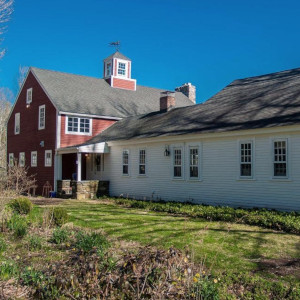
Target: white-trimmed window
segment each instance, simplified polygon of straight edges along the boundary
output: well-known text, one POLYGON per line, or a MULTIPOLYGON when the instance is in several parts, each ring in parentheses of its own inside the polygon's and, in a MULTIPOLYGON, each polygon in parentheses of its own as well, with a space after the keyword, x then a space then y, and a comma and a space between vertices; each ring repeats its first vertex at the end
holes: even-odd
POLYGON ((106 76, 110 76, 111 75, 112 65, 111 63, 107 63, 106 66, 106 74, 105 72, 106 76))
POLYGON ((189 178, 192 179, 198 179, 199 177, 199 147, 196 147, 192 146, 194 147, 189 147, 189 178))
POLYGON ((44 129, 45 129, 45 105, 41 105, 40 107, 39 105, 39 119, 38 128, 39 130, 44 129))
POLYGON ((248 142, 241 142, 240 145, 240 177, 243 178, 252 178, 253 174, 253 143, 250 141, 246 141, 248 142))
POLYGON ((30 104, 32 101, 32 88, 28 88, 30 89, 27 89, 26 100, 26 104, 30 104))
POLYGON ((288 176, 287 163, 287 139, 281 139, 279 140, 274 140, 273 143, 273 176, 276 177, 286 177, 288 176))
POLYGON ((37 167, 37 151, 32 151, 31 154, 31 167, 37 167))
POLYGON ((183 164, 182 159, 183 157, 182 148, 174 148, 173 153, 173 177, 176 178, 182 178, 183 172, 183 164))
POLYGON ((66 133, 73 134, 83 134, 90 135, 91 133, 91 123, 92 123, 91 119, 87 118, 83 118, 67 116, 66 129, 66 133))
POLYGON ((14 166, 14 153, 9 153, 9 165, 10 167, 14 166))
POLYGON ((146 173, 146 150, 144 149, 140 149, 139 152, 139 175, 145 175, 146 173))
POLYGON ((118 75, 123 76, 127 75, 126 74, 126 63, 124 62, 125 63, 121 62, 118 62, 118 75))
POLYGON ((52 165, 52 150, 45 150, 45 167, 51 167, 52 165))
POLYGON ((20 113, 16 113, 15 116, 15 123, 14 132, 15 134, 19 134, 20 132, 20 113))
POLYGON ((123 150, 122 159, 122 174, 125 175, 129 175, 129 150, 123 150))
POLYGON ((19 165, 20 167, 24 167, 25 165, 25 153, 24 152, 20 152, 19 155, 19 165))

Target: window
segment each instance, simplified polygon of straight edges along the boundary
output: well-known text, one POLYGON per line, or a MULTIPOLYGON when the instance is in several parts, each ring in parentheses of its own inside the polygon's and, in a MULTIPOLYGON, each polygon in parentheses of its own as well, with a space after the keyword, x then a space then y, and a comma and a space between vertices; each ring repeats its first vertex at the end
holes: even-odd
POLYGON ((273 142, 273 173, 274 177, 286 177, 287 175, 287 140, 277 140, 273 142))
POLYGON ((68 116, 67 118, 66 129, 66 133, 77 134, 91 134, 91 119, 85 118, 72 117, 68 116))
POLYGON ((31 154, 31 167, 37 167, 37 151, 32 151, 31 154))
POLYGON ((26 153, 23 152, 19 153, 19 165, 20 167, 24 167, 25 165, 25 154, 26 153))
POLYGON ((106 76, 110 76, 111 74, 111 63, 107 63, 106 66, 106 76))
POLYGON ((126 72, 126 63, 123 63, 119 62, 118 65, 118 75, 125 76, 126 72))
POLYGON ((180 148, 175 148, 174 151, 174 169, 173 176, 176 178, 181 178, 182 176, 182 149, 180 148))
POLYGON ((97 172, 101 171, 101 166, 102 162, 101 159, 102 161, 101 157, 102 158, 100 154, 97 154, 95 159, 96 167, 96 171, 99 171, 97 172))
POLYGON ((30 89, 27 89, 26 102, 26 104, 30 104, 32 101, 32 88, 28 88, 30 89))
POLYGON ((199 178, 199 148, 197 147, 190 147, 189 152, 189 158, 190 162, 189 175, 191 179, 195 179, 199 178))
POLYGON ((51 167, 52 165, 52 150, 45 150, 45 167, 51 167))
POLYGON ((15 134, 19 134, 20 132, 20 113, 16 113, 15 116, 15 126, 14 131, 15 129, 15 134))
POLYGON ((10 167, 14 166, 14 154, 13 153, 9 153, 9 165, 10 167))
POLYGON ((45 129, 45 105, 41 105, 43 106, 39 106, 39 120, 38 129, 40 129, 38 130, 45 129))
POLYGON ((240 177, 252 177, 253 170, 252 163, 253 159, 252 158, 252 142, 242 142, 244 143, 240 143, 240 177))
POLYGON ((145 149, 141 149, 140 151, 139 149, 139 175, 145 175, 146 173, 146 151, 145 149))
POLYGON ((123 170, 122 171, 123 175, 129 175, 129 150, 123 150, 122 161, 123 166, 123 170))

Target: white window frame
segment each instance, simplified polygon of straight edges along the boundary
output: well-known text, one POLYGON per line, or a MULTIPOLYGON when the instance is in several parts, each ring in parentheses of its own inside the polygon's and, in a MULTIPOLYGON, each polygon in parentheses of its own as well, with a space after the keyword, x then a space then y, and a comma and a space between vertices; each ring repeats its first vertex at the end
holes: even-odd
POLYGON ((130 172, 129 171, 129 165, 130 159, 129 150, 127 149, 123 149, 122 154, 122 175, 125 176, 129 176, 130 172), (127 153, 127 163, 124 163, 124 154, 127 153), (124 173, 124 166, 127 166, 127 173, 124 173))
POLYGON ((273 139, 272 140, 272 179, 288 179, 289 177, 289 151, 288 138, 275 138, 273 139), (286 157, 285 161, 275 161, 275 142, 285 142, 285 157, 286 157), (286 165, 286 175, 284 176, 276 176, 275 173, 275 163, 285 163, 286 165))
POLYGON ((127 78, 128 76, 128 61, 119 59, 117 59, 117 66, 116 70, 117 74, 115 74, 116 77, 123 78, 127 78), (119 74, 119 63, 124 64, 125 66, 125 74, 123 75, 124 74, 119 74))
POLYGON ((254 175, 255 167, 254 162, 255 144, 253 140, 240 140, 238 144, 238 150, 239 156, 238 154, 239 159, 238 168, 238 178, 247 180, 248 179, 254 179, 254 175), (242 145, 246 145, 244 144, 250 144, 251 146, 251 162, 242 162, 242 148, 241 150, 242 145), (251 166, 251 176, 243 176, 241 173, 241 166, 244 164, 250 164, 251 166))
POLYGON ((181 180, 184 179, 184 148, 181 146, 174 146, 172 150, 172 173, 173 179, 177 180, 181 180), (181 152, 181 163, 180 165, 176 165, 175 162, 175 154, 176 150, 180 150, 181 152), (175 167, 181 167, 181 176, 175 176, 174 171, 175 171, 175 167))
POLYGON ((20 134, 20 113, 15 113, 15 120, 14 133, 15 135, 20 134))
POLYGON ((30 88, 28 90, 27 88, 26 97, 26 104, 28 104, 32 103, 32 100, 33 90, 34 89, 30 88))
POLYGON ((146 162, 147 158, 147 152, 145 148, 140 148, 138 154, 139 152, 139 156, 138 160, 139 158, 138 171, 138 175, 141 176, 146 176, 147 172, 147 166, 146 162), (141 159, 141 151, 144 151, 144 161, 142 164, 141 159), (143 173, 139 172, 141 171, 140 167, 143 166, 144 166, 144 168, 145 172, 143 173))
POLYGON ((40 130, 45 129, 46 113, 45 105, 41 105, 40 107, 39 105, 39 116, 38 129, 40 130), (42 115, 41 111, 44 110, 44 115, 42 120, 42 115), (42 121, 44 122, 41 122, 42 121))
POLYGON ((32 151, 31 154, 31 167, 37 167, 37 151, 32 151), (35 155, 35 160, 34 158, 35 155))
POLYGON ((21 167, 25 167, 25 152, 20 152, 19 155, 19 166, 21 167))
POLYGON ((44 160, 45 159, 44 163, 45 167, 52 167, 52 150, 45 150, 45 156, 44 160), (50 154, 50 164, 49 161, 47 159, 47 154, 50 154))
POLYGON ((189 180, 200 180, 201 176, 200 177, 201 172, 201 168, 200 170, 201 165, 200 160, 201 162, 201 149, 200 145, 189 145, 188 148, 188 158, 187 156, 188 162, 188 176, 189 180), (198 153, 198 161, 196 165, 192 165, 191 162, 191 150, 194 150, 192 149, 197 149, 198 153), (190 170, 191 167, 197 167, 198 169, 198 176, 196 177, 191 177, 190 170))
POLYGON ((13 167, 14 165, 14 153, 9 153, 9 162, 8 163, 10 167, 13 167))
POLYGON ((92 118, 83 117, 75 116, 66 116, 65 128, 65 132, 66 134, 81 135, 87 135, 91 136, 92 134, 92 124, 93 126, 92 118), (78 120, 78 127, 77 131, 70 131, 68 130, 68 126, 69 118, 77 118, 78 120), (80 132, 80 120, 82 119, 88 119, 89 121, 89 132, 80 132))
POLYGON ((105 67, 105 77, 108 77, 112 75, 112 61, 108 61, 110 62, 106 62, 105 67), (110 64, 110 70, 108 67, 110 64), (109 71, 111 72, 108 72, 109 71))

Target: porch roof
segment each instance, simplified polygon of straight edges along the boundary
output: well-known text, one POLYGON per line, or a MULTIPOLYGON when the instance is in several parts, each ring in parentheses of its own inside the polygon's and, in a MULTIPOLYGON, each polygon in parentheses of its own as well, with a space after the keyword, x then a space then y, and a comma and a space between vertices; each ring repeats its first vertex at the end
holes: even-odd
POLYGON ((68 147, 61 148, 57 149, 57 153, 59 154, 78 153, 108 153, 111 151, 110 150, 106 142, 98 142, 100 143, 89 144, 72 146, 68 147))

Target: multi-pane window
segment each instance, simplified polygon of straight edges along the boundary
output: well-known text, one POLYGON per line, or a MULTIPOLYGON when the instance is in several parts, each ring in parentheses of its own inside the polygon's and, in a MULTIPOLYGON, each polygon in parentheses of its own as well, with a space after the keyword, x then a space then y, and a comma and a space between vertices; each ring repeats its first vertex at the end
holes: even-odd
POLYGON ((145 149, 141 149, 140 151, 139 149, 139 175, 145 175, 146 173, 146 151, 145 149))
POLYGON ((45 105, 41 105, 43 106, 39 106, 39 122, 38 126, 39 130, 44 129, 45 127, 45 105))
POLYGON ((181 178, 182 176, 182 149, 180 148, 175 148, 174 151, 174 167, 173 176, 176 178, 181 178))
POLYGON ((31 167, 36 167, 37 165, 37 151, 32 151, 31 154, 31 167))
POLYGON ((51 167, 52 165, 52 150, 45 150, 45 167, 51 167))
POLYGON ((285 140, 277 140, 279 141, 274 141, 273 146, 273 152, 274 150, 273 157, 273 173, 274 177, 286 177, 287 175, 287 141, 285 140))
POLYGON ((10 167, 14 166, 14 153, 9 153, 9 165, 10 167))
POLYGON ((26 103, 29 104, 32 102, 32 88, 28 89, 27 90, 26 99, 26 103))
POLYGON ((199 151, 198 147, 191 147, 189 150, 189 156, 190 162, 189 175, 191 179, 194 179, 199 178, 199 151))
POLYGON ((118 75, 125 76, 126 72, 126 64, 124 63, 119 62, 118 65, 118 75))
POLYGON ((250 142, 240 143, 240 177, 251 177, 252 175, 253 170, 252 165, 252 143, 250 142))
POLYGON ((23 152, 19 153, 19 165, 20 167, 24 167, 25 165, 25 154, 26 153, 23 152))
POLYGON ((14 130, 15 134, 19 134, 20 132, 20 113, 16 113, 15 116, 15 125, 14 130))
POLYGON ((67 122, 67 133, 73 133, 86 134, 90 134, 91 127, 91 123, 90 119, 86 118, 70 117, 69 115, 67 122))
POLYGON ((111 74, 111 63, 107 63, 106 66, 106 76, 110 76, 111 74))
POLYGON ((122 160, 122 164, 123 168, 122 172, 124 175, 128 175, 129 173, 129 151, 127 150, 123 150, 122 160))

